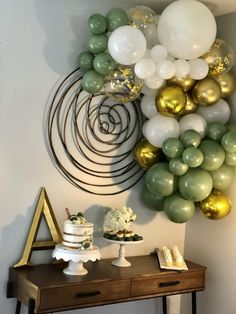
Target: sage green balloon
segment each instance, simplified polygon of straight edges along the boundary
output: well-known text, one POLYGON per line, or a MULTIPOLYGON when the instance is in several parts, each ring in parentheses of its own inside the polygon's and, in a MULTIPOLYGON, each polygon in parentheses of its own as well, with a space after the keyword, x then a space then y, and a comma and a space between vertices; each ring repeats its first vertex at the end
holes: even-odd
POLYGON ((81 53, 80 53, 78 57, 78 63, 81 69, 85 71, 87 71, 93 68, 94 55, 91 52, 85 51, 81 53))
POLYGON ((231 132, 228 132, 223 136, 221 140, 221 144, 222 146, 225 150, 226 151, 230 153, 232 153, 236 152, 236 132, 229 131, 231 132))
POLYGON ((183 162, 189 166, 189 167, 193 168, 197 167, 201 165, 203 161, 203 154, 201 150, 195 147, 187 147, 184 151, 182 155, 183 162))
POLYGON ((225 163, 230 166, 236 166, 236 152, 232 153, 226 152, 225 155, 225 163))
POLYGON ((220 190, 223 190, 229 187, 233 181, 235 173, 233 167, 228 165, 224 163, 219 168, 215 170, 210 172, 213 182, 213 187, 220 190))
POLYGON ((169 170, 169 168, 168 163, 161 162, 163 163, 158 163, 149 168, 146 174, 146 185, 150 192, 156 195, 165 196, 172 194, 177 188, 177 177, 175 177, 169 170))
POLYGON ((236 124, 231 124, 227 126, 227 131, 234 132, 236 132, 236 124))
POLYGON ((100 14, 92 14, 94 15, 90 16, 89 21, 88 19, 89 29, 90 31, 95 34, 100 34, 105 32, 107 28, 107 22, 106 17, 100 14))
POLYGON ((181 158, 172 158, 169 163, 169 170, 170 170, 172 174, 179 176, 183 175, 184 174, 188 171, 189 167, 186 163, 185 164, 181 158))
POLYGON ((221 139, 223 136, 227 131, 226 126, 224 124, 218 123, 209 123, 206 128, 206 136, 211 139, 220 142, 221 140, 221 139))
POLYGON ((149 209, 157 211, 163 211, 164 196, 156 195, 150 192, 148 188, 145 186, 143 189, 141 197, 142 197, 143 202, 149 209))
POLYGON ((164 141, 163 145, 162 146, 162 150, 167 157, 172 158, 176 158, 181 156, 184 149, 182 142, 178 139, 177 138, 173 138, 171 137, 164 141))
POLYGON ((109 53, 105 52, 104 52, 97 55, 96 56, 93 63, 94 69, 99 73, 103 75, 107 75, 113 72, 114 69, 116 64, 114 60, 112 58, 109 53))
POLYGON ((185 147, 193 146, 197 148, 201 141, 201 139, 200 135, 197 131, 190 129, 188 130, 187 130, 181 134, 180 139, 185 147))
POLYGON ((88 40, 88 49, 91 53, 96 54, 106 51, 107 47, 108 39, 106 34, 92 34, 88 40))
POLYGON ((107 16, 108 30, 111 32, 115 30, 117 28, 124 25, 127 25, 129 21, 127 13, 122 9, 118 8, 114 8, 107 13, 106 18, 107 16))
POLYGON ((197 202, 202 200, 206 198, 211 192, 213 186, 213 182, 211 176, 208 171, 205 171, 199 167, 197 168, 190 168, 187 172, 187 173, 179 177, 179 181, 178 184, 179 190, 183 197, 194 202, 197 202))
POLYGON ((184 223, 186 222, 194 216, 195 212, 195 206, 193 201, 187 200, 184 198, 182 196, 179 192, 177 192, 170 196, 167 196, 164 201, 164 212, 169 219, 173 222, 178 223, 184 223))
POLYGON ((104 76, 103 76, 95 71, 96 70, 90 70, 86 73, 85 73, 82 79, 82 85, 83 89, 89 93, 95 93, 102 89, 102 88, 104 84, 104 76))
POLYGON ((225 157, 225 153, 223 149, 219 143, 215 141, 211 140, 203 140, 199 146, 198 148, 202 151, 203 155, 203 161, 200 167, 205 170, 210 171, 212 171, 218 168, 223 164, 225 157))

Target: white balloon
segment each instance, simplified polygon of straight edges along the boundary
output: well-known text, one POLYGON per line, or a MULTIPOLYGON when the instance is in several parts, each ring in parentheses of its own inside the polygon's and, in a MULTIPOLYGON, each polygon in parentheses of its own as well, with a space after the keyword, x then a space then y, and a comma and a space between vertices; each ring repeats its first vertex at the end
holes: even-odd
POLYGON ((158 30, 158 35, 160 43, 166 47, 169 53, 177 58, 189 60, 197 58, 207 52, 215 41, 217 28, 215 19, 212 13, 205 5, 198 1, 192 0, 177 0, 170 4, 161 14, 157 28, 158 30))
POLYGON ((155 89, 163 87, 163 86, 165 82, 165 81, 156 75, 154 75, 154 76, 150 78, 145 80, 145 84, 148 88, 155 89))
POLYGON ((142 112, 146 117, 150 118, 158 113, 157 112, 157 111, 155 103, 155 96, 153 95, 147 96, 149 95, 146 95, 142 97, 141 104, 141 108, 142 112))
POLYGON ((202 139, 205 135, 205 132, 207 124, 206 121, 201 115, 197 114, 188 114, 180 119, 179 121, 180 131, 181 134, 185 131, 189 129, 192 129, 198 132, 202 139))
POLYGON ((147 79, 152 77, 153 76, 154 76, 156 70, 155 67, 156 66, 154 61, 152 59, 148 58, 144 58, 135 64, 134 71, 137 76, 138 77, 142 79, 147 79))
POLYGON ((220 99, 217 103, 211 106, 203 107, 204 106, 199 106, 197 110, 198 115, 199 114, 209 123, 215 122, 224 124, 229 120, 230 114, 230 108, 228 104, 224 99, 220 99))
POLYGON ((141 93, 145 95, 156 95, 158 90, 159 89, 152 89, 148 87, 144 84, 142 88, 141 93))
POLYGON ((168 54, 167 50, 164 46, 160 45, 156 45, 153 47, 152 48, 150 52, 150 56, 156 63, 165 59, 166 59, 166 58, 168 54))
POLYGON ((147 140, 153 145, 157 147, 162 147, 163 142, 170 137, 173 137, 178 138, 180 133, 179 125, 176 119, 171 117, 164 116, 158 113, 150 119, 147 124, 145 130, 147 140))
POLYGON ((174 62, 174 63, 176 67, 176 72, 175 76, 179 78, 186 77, 189 73, 190 69, 190 65, 189 65, 188 61, 187 61, 183 59, 179 59, 175 61, 174 62))
POLYGON ((124 65, 130 65, 136 63, 142 59, 146 51, 146 40, 143 34, 140 30, 135 28, 127 25, 119 27, 112 32, 108 40, 108 50, 113 59, 117 62, 124 65))
POLYGON ((175 64, 172 62, 168 60, 163 60, 159 62, 158 62, 156 66, 156 71, 158 76, 163 79, 169 79, 175 76, 176 70, 175 64))
POLYGON ((143 125, 142 129, 142 133, 145 138, 146 138, 146 128, 147 124, 149 121, 150 120, 146 120, 143 125))
POLYGON ((192 79, 199 80, 200 80, 206 77, 208 73, 209 69, 209 67, 206 61, 202 59, 198 58, 195 59, 191 60, 190 59, 189 64, 190 68, 189 75, 192 79))

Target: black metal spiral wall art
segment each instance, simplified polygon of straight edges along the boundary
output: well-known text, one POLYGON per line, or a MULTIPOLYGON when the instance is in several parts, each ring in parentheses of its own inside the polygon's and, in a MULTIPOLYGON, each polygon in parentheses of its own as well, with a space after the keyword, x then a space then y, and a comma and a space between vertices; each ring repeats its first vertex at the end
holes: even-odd
POLYGON ((136 100, 125 104, 112 102, 104 93, 90 94, 84 92, 81 86, 81 80, 83 75, 78 68, 63 80, 58 87, 55 92, 47 114, 47 142, 53 162, 66 179, 75 186, 89 193, 97 195, 113 195, 121 193, 129 189, 137 183, 142 177, 144 173, 143 169, 135 162, 133 152, 136 145, 140 140, 142 136, 142 128, 144 120, 140 107, 140 101, 136 100))

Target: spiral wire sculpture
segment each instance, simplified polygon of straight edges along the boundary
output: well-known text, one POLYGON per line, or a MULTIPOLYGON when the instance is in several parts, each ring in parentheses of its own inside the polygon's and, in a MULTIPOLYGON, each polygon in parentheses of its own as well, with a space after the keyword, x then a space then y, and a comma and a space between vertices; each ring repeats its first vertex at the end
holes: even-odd
POLYGON ((144 173, 143 169, 138 165, 134 159, 134 149, 136 145, 142 137, 142 127, 144 122, 144 118, 140 108, 140 102, 138 99, 126 104, 113 102, 104 93, 90 94, 84 92, 81 86, 81 82, 83 75, 78 68, 67 76, 60 84, 57 89, 50 104, 47 116, 47 141, 53 162, 66 179, 75 186, 89 193, 97 195, 115 195, 123 192, 129 189, 133 186, 143 177, 144 173))

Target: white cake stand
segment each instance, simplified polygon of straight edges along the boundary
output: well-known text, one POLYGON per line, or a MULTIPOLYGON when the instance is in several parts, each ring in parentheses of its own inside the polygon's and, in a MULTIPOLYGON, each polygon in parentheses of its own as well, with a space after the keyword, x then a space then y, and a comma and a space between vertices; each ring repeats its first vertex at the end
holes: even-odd
POLYGON ((90 261, 96 262, 94 261, 99 260, 100 260, 101 255, 99 249, 95 246, 94 245, 92 249, 85 250, 83 251, 70 249, 66 249, 62 244, 58 244, 53 251, 52 256, 53 257, 57 259, 57 260, 62 259, 67 262, 69 262, 67 267, 62 271, 66 274, 71 275, 84 275, 88 273, 87 269, 83 268, 83 263, 90 261))
POLYGON ((126 261, 125 254, 125 247, 126 245, 130 245, 139 244, 143 242, 143 240, 137 241, 123 241, 111 240, 106 238, 102 238, 111 243, 119 244, 120 248, 119 249, 119 253, 118 258, 113 261, 112 262, 111 264, 118 267, 127 267, 131 266, 131 264, 127 259, 126 261))

